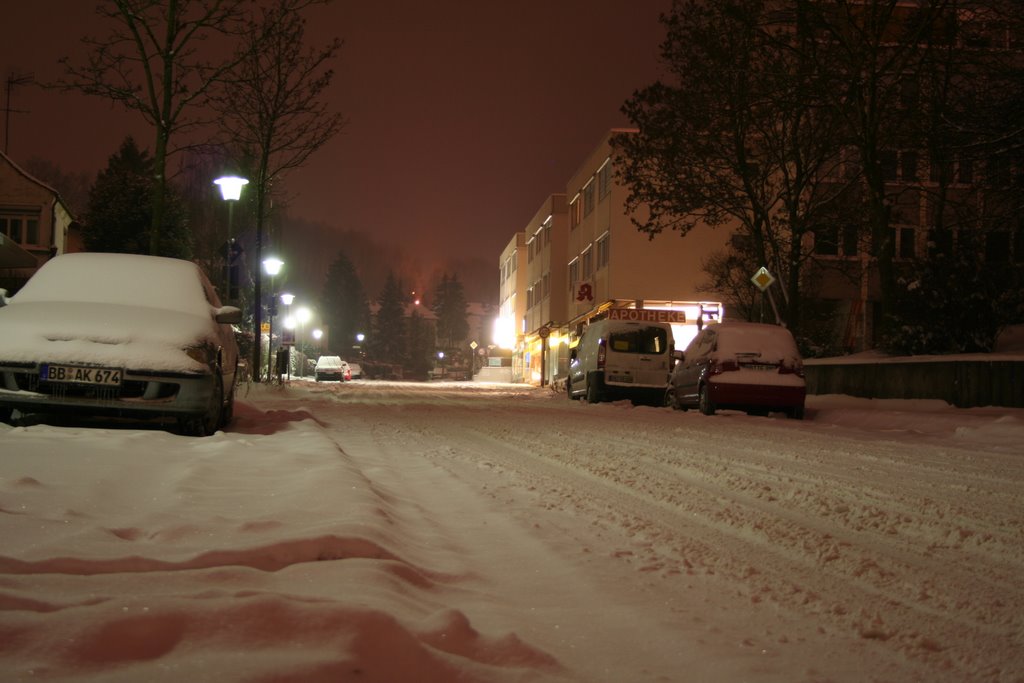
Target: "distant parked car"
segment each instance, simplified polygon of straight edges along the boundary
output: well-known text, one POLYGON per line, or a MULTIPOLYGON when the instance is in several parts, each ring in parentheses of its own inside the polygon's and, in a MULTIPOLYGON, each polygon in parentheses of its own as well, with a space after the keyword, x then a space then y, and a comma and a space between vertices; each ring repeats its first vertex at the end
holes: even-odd
POLYGON ((787 329, 777 325, 739 322, 724 322, 705 327, 684 351, 672 371, 665 397, 665 404, 678 409, 697 408, 706 415, 713 415, 717 409, 737 409, 753 414, 766 414, 772 411, 780 411, 795 419, 803 419, 806 391, 802 359, 792 335, 787 329))
POLYGON ((211 283, 195 263, 177 259, 129 254, 75 253, 51 258, 0 311, 0 420, 11 422, 14 414, 63 413, 90 416, 158 417, 175 419, 182 432, 199 436, 211 434, 232 420, 238 351, 232 324, 241 323, 241 311, 236 307, 222 306, 211 283))
POLYGON ((363 374, 362 369, 360 364, 355 362, 350 362, 348 363, 350 370, 351 375, 350 379, 354 380, 361 379, 363 374))
POLYGON ((314 370, 314 374, 316 382, 333 380, 336 381, 345 381, 351 379, 351 371, 347 362, 343 360, 338 356, 320 356, 316 363, 314 370))

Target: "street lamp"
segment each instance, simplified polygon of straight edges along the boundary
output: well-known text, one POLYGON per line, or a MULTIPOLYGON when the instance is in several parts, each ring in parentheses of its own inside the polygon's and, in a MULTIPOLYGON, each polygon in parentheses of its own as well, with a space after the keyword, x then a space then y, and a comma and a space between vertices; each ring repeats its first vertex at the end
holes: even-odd
POLYGON ((225 296, 230 301, 238 300, 237 281, 233 288, 231 275, 232 267, 232 262, 237 256, 232 235, 233 211, 234 204, 240 199, 242 187, 249 183, 247 179, 235 176, 224 176, 214 180, 214 184, 218 185, 223 199, 228 202, 228 213, 227 236, 225 244, 225 296))
POLYGON ((263 260, 263 266, 265 271, 271 278, 271 287, 270 304, 268 314, 268 340, 267 377, 269 381, 273 375, 273 319, 276 307, 275 279, 282 269, 284 262, 275 257, 269 257, 263 260))

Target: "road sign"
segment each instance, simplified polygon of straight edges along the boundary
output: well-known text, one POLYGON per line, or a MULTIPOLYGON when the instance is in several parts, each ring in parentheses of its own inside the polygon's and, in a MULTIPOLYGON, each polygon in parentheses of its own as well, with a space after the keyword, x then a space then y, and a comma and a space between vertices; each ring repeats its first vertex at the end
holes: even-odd
POLYGON ((775 282, 775 279, 766 268, 762 266, 750 280, 763 292, 775 282))

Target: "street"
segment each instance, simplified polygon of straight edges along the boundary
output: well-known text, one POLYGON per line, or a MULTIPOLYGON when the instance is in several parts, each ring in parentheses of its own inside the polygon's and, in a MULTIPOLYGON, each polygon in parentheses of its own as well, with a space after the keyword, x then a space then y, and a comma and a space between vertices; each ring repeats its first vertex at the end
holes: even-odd
POLYGON ((513 385, 293 381, 286 388, 254 385, 242 393, 229 431, 201 440, 141 428, 0 427, 0 531, 7 542, 0 556, 0 668, 5 680, 236 680, 711 681, 1024 681, 1024 588, 1024 410, 953 409, 943 404, 809 397, 806 422, 725 411, 714 416, 618 403, 591 405, 542 389, 513 385), (137 632, 121 650, 101 634, 137 632))

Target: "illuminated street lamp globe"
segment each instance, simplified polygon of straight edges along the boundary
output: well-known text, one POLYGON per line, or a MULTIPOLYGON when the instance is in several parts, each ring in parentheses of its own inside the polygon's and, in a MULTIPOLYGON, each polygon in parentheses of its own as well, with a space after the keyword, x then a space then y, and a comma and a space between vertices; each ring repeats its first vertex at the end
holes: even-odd
POLYGON ((235 176, 226 176, 215 179, 214 183, 219 186, 223 200, 232 200, 236 201, 240 199, 242 188, 249 182, 247 179, 235 176))
POLYGON ((263 264, 265 272, 272 277, 276 276, 280 273, 284 263, 283 261, 275 257, 269 257, 263 260, 263 264))

